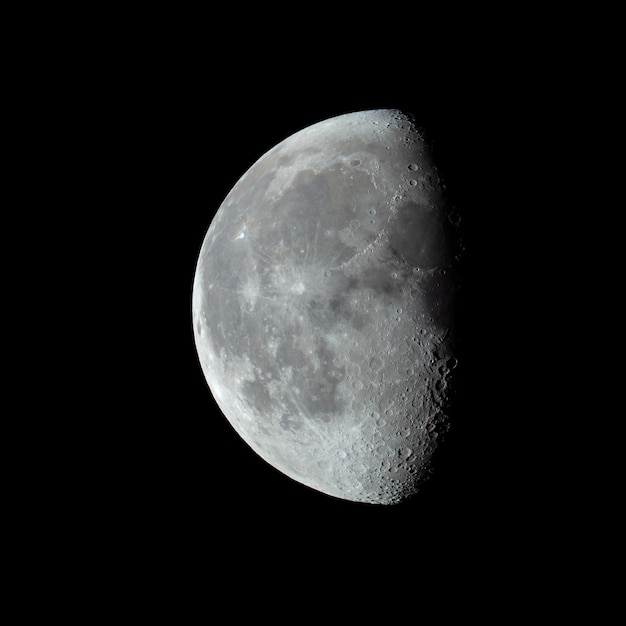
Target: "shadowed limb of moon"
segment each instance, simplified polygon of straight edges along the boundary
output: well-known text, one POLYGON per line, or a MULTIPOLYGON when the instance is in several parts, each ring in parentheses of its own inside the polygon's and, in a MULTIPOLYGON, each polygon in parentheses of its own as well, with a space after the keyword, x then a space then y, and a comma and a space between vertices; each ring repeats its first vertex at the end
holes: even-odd
POLYGON ((454 365, 454 314, 457 220, 445 203, 440 177, 427 142, 409 117, 395 110, 374 110, 348 114, 326 120, 297 132, 266 153, 244 174, 225 199, 211 223, 200 252, 193 285, 192 312, 195 340, 202 370, 218 405, 239 435, 267 462, 297 481, 332 496, 359 502, 393 504, 415 493, 428 474, 439 434, 448 427, 449 389, 454 365))

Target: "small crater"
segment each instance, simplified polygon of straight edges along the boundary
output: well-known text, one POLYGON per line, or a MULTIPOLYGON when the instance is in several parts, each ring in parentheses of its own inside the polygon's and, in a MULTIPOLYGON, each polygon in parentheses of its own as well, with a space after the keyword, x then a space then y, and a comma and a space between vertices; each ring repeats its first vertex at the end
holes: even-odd
POLYGON ((449 221, 454 225, 458 225, 459 224, 461 219, 459 214, 457 212, 453 211, 448 216, 449 221))
POLYGON ((361 160, 359 159, 354 159, 349 163, 352 164, 350 165, 355 167, 360 165, 361 164, 361 160))
POLYGON ((376 214, 376 209, 373 208, 369 210, 369 214, 373 216, 374 215, 376 214))
POLYGON ((416 186, 418 184, 417 181, 418 180, 412 179, 409 180, 409 185, 414 186, 416 186))
POLYGON ((418 164, 412 163, 408 165, 408 169, 412 171, 417 171, 419 168, 418 164))

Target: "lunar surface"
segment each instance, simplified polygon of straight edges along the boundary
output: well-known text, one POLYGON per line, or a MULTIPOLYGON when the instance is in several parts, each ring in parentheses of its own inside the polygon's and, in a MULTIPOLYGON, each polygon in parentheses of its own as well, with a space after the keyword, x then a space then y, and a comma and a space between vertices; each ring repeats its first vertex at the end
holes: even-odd
POLYGON ((331 496, 366 503, 395 504, 414 494, 431 471, 433 453, 448 425, 451 384, 457 362, 454 347, 454 303, 457 286, 457 219, 445 202, 443 184, 428 143, 411 118, 394 109, 352 113, 325 120, 292 135, 264 154, 239 180, 216 213, 201 247, 193 285, 192 314, 195 340, 201 367, 215 400, 237 433, 266 461, 291 478, 331 496))

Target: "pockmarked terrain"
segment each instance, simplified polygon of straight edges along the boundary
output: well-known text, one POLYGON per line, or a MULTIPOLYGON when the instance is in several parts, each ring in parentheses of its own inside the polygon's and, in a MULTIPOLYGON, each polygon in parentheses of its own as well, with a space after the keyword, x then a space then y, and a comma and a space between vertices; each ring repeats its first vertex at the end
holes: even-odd
POLYGON ((358 502, 394 504, 414 494, 430 471, 432 456, 448 423, 449 395, 456 365, 454 316, 459 264, 458 217, 446 203, 443 182, 427 140, 409 116, 393 109, 350 113, 317 123, 289 137, 261 157, 239 180, 216 213, 201 247, 193 286, 192 313, 195 340, 202 369, 215 400, 238 434, 267 462, 296 481, 330 495, 358 502))

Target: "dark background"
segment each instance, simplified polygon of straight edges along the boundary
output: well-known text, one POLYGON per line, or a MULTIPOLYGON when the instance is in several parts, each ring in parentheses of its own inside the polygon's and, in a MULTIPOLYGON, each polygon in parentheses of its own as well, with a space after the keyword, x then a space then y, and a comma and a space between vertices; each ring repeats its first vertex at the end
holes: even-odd
POLYGON ((400 619, 467 618, 556 617, 589 603, 595 617, 605 603, 588 592, 594 580, 605 596, 611 593, 605 560, 617 562, 617 542, 605 531, 616 516, 601 510, 620 491, 600 492, 612 471, 591 475, 599 455, 614 465, 620 456, 606 453, 615 407, 601 405, 610 390, 610 373, 619 375, 615 327, 610 320, 612 291, 601 283, 610 267, 593 248, 606 248, 621 202, 601 200, 614 154, 593 145, 595 136, 618 145, 614 125, 602 125, 616 88, 609 14, 536 7, 454 6, 435 16, 425 4, 318 5, 235 5, 65 8, 54 5, 24 8, 22 18, 8 20, 5 85, 7 153, 5 308, 22 322, 5 324, 5 337, 21 354, 5 354, 8 392, 20 381, 16 402, 6 402, 6 517, 15 522, 5 541, 18 557, 6 567, 21 610, 81 613, 81 624, 102 616, 157 615, 177 624, 194 614, 227 622, 264 619, 302 621, 321 611, 325 622, 400 619), (296 131, 330 116, 381 106, 411 112, 433 142, 451 203, 461 216, 466 248, 459 308, 460 356, 452 429, 439 456, 435 476, 413 500, 386 508, 337 500, 292 482, 254 454, 218 412, 197 361, 191 323, 191 288, 198 252, 212 217, 236 181, 266 151, 296 131), (585 355, 591 345, 615 352, 612 360, 585 355))
POLYGON ((270 68, 249 66, 244 87, 194 65, 148 77, 146 91, 123 117, 131 138, 127 160, 135 196, 128 205, 133 268, 129 294, 131 334, 134 376, 130 383, 135 404, 130 428, 133 451, 137 450, 136 489, 127 492, 134 506, 146 508, 187 537, 201 536, 207 524, 222 541, 248 542, 260 550, 264 541, 285 554, 329 541, 340 549, 354 544, 354 532, 364 533, 374 545, 382 533, 399 552, 428 550, 431 542, 474 550, 478 544, 518 542, 522 521, 532 526, 541 514, 540 493, 533 484, 536 439, 527 409, 538 374, 526 369, 533 310, 526 297, 531 266, 525 259, 529 254, 528 227, 515 216, 526 177, 531 175, 514 144, 531 141, 519 114, 521 94, 493 75, 477 76, 468 67, 451 74, 424 76, 420 81, 366 80, 350 68, 293 82, 265 74, 270 68), (291 133, 325 118, 347 112, 378 107, 410 111, 432 137, 451 201, 462 217, 466 254, 460 309, 461 360, 455 420, 436 475, 419 496, 403 505, 389 508, 350 503, 327 497, 293 482, 262 461, 237 436, 215 406, 196 359, 190 320, 191 285, 198 252, 212 217, 231 187, 255 160, 291 133))
POLYGON ((547 567, 560 532, 551 515, 559 493, 543 434, 552 428, 552 400, 539 328, 551 323, 538 277, 546 275, 538 200, 546 182, 540 166, 551 142, 538 123, 553 115, 546 97, 547 83, 529 66, 524 42, 506 47, 507 31, 485 42, 470 38, 443 54, 444 43, 392 40, 378 46, 355 37, 348 43, 320 35, 304 42, 281 31, 234 49, 217 36, 227 25, 216 20, 209 32, 134 24, 129 36, 106 38, 70 78, 72 96, 61 103, 76 130, 71 139, 86 210, 79 245, 90 262, 80 288, 80 309, 98 310, 100 330, 86 329, 87 419, 78 453, 82 456, 76 525, 107 563, 116 562, 118 574, 141 585, 163 580, 194 595, 213 577, 236 588, 261 581, 277 566, 284 577, 272 585, 275 592, 322 569, 321 586, 340 588, 348 582, 358 585, 360 597, 367 597, 372 580, 407 588, 425 571, 434 582, 494 586, 506 593, 509 577, 530 564, 540 550, 547 567), (197 255, 214 213, 239 177, 273 145, 308 125, 339 114, 373 108, 397 108, 413 115, 432 140, 451 203, 461 216, 466 249, 459 309, 460 360, 452 429, 439 456, 435 476, 413 500, 390 507, 353 503, 326 496, 292 481, 264 462, 240 439, 216 407, 199 366, 191 331, 191 290, 197 255), (99 352, 98 367, 92 366, 94 344, 99 352))

